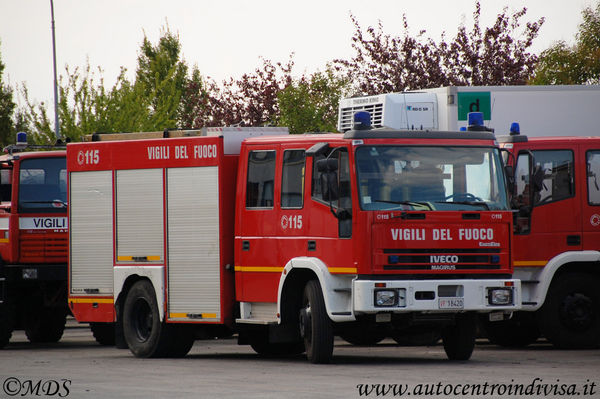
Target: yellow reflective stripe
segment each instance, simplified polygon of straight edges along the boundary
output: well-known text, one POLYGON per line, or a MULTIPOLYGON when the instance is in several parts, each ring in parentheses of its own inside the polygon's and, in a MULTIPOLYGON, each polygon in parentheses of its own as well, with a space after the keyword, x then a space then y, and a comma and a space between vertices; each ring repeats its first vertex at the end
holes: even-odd
POLYGON ((357 272, 357 268, 347 267, 329 267, 328 270, 332 273, 347 273, 356 274, 357 272))
POLYGON ((69 302, 76 303, 94 303, 113 304, 115 299, 111 298, 69 298, 69 302))
MULTIPOLYGON (((283 272, 284 267, 273 267, 251 266, 235 266, 235 272, 275 272, 279 273, 283 272)), ((347 267, 331 267, 327 269, 332 273, 348 273, 357 274, 357 268, 347 267)))
POLYGON ((157 256, 117 256, 117 261, 132 261, 136 260, 138 261, 141 259, 145 259, 145 261, 158 261, 162 260, 160 255, 157 256))
POLYGON ((252 266, 235 266, 235 271, 244 272, 274 272, 279 273, 283 272, 284 267, 272 267, 252 266))
POLYGON ((547 263, 547 261, 514 261, 514 266, 545 266, 547 263))
POLYGON ((9 241, 9 239, 7 238, 0 238, 0 243, 8 243, 9 241))
MULTIPOLYGON (((188 318, 188 314, 186 313, 169 313, 169 318, 188 318)), ((201 319, 216 319, 217 317, 216 313, 201 313, 201 319)), ((192 318, 195 319, 199 319, 196 317, 192 318)), ((196 314, 193 315, 196 316, 196 314)))

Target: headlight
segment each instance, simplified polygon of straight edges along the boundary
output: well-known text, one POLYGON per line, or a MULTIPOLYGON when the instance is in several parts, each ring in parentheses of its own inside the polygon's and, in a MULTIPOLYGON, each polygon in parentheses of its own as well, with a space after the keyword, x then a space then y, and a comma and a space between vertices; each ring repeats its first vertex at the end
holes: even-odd
POLYGON ((491 305, 512 305, 513 301, 513 293, 512 288, 488 288, 488 303, 491 305))
POLYGON ((376 307, 392 307, 397 305, 398 299, 398 294, 396 290, 376 290, 374 299, 376 307))

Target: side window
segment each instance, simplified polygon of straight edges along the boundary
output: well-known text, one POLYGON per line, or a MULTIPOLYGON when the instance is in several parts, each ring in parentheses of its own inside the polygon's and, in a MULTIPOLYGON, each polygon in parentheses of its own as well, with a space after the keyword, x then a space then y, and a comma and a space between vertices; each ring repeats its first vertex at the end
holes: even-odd
POLYGON ((260 151, 250 151, 248 158, 248 165, 246 195, 246 208, 272 208, 274 200, 275 165, 276 155, 276 151, 270 151, 262 150, 260 151))
POLYGON ((325 156, 315 156, 313 163, 313 176, 311 193, 313 200, 332 205, 337 210, 339 223, 339 237, 351 237, 352 233, 352 205, 349 161, 348 152, 344 147, 335 151, 333 155, 329 157, 328 163, 332 162, 334 166, 330 170, 329 166, 324 170, 319 170, 318 162, 326 158, 325 156), (337 168, 335 171, 331 170, 337 168))
POLYGON ((547 151, 533 151, 534 157, 534 173, 540 169, 543 174, 543 179, 540 192, 535 194, 534 205, 542 205, 546 203, 553 202, 569 198, 574 196, 574 173, 573 152, 566 150, 551 150, 547 151))
POLYGON ((590 205, 600 205, 600 184, 599 180, 600 174, 600 150, 596 150, 592 151, 587 151, 587 179, 588 197, 588 201, 590 205))
POLYGON ((305 150, 286 150, 283 154, 282 179, 281 198, 281 207, 285 209, 294 208, 302 208, 303 206, 305 159, 305 150))

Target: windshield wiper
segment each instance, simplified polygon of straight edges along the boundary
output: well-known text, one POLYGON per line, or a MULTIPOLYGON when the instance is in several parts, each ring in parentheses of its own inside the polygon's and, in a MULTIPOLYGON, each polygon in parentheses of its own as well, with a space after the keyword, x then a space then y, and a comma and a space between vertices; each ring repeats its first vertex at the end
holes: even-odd
POLYGON ((385 200, 377 199, 372 202, 388 203, 393 204, 404 205, 408 205, 413 207, 422 206, 426 206, 429 210, 433 210, 432 206, 428 203, 427 202, 407 201, 399 201, 385 200))
POLYGON ((54 200, 34 201, 20 201, 21 204, 52 204, 54 208, 55 207, 67 207, 67 202, 59 199, 54 200))
POLYGON ((486 210, 490 210, 490 209, 487 203, 482 201, 437 201, 434 203, 451 204, 458 204, 476 206, 481 206, 485 208, 486 210))

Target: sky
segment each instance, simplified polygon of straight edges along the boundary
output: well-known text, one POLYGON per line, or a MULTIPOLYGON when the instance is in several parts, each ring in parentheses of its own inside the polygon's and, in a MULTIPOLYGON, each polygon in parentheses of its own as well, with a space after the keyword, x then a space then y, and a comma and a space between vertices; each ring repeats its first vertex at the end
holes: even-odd
MULTIPOLYGON (((128 77, 132 80, 137 64, 137 57, 144 35, 155 45, 167 25, 172 32, 178 34, 182 47, 182 55, 189 66, 197 65, 202 75, 221 81, 252 72, 262 64, 260 57, 276 62, 286 62, 294 52, 295 74, 310 73, 324 69, 327 62, 337 58, 349 59, 353 54, 351 37, 355 31, 349 15, 354 15, 363 29, 382 23, 386 34, 403 35, 402 16, 406 15, 411 35, 426 29, 426 36, 439 40, 441 32, 446 32, 447 40, 453 38, 459 25, 463 22, 468 29, 472 26, 476 0, 310 0, 295 1, 275 0, 54 0, 57 66, 58 74, 65 76, 65 66, 84 68, 88 63, 93 69, 102 68, 105 85, 112 86, 122 66, 128 69, 128 77)), ((3 81, 13 87, 25 84, 32 100, 53 102, 53 74, 50 0, 0 0, 0 58, 5 65, 3 81)), ((598 0, 481 0, 481 27, 491 26, 498 14, 507 6, 509 14, 526 6, 528 10, 521 22, 534 21, 543 16, 546 20, 531 50, 537 54, 560 39, 572 44, 582 19, 581 12, 587 6, 595 7, 598 0)))

